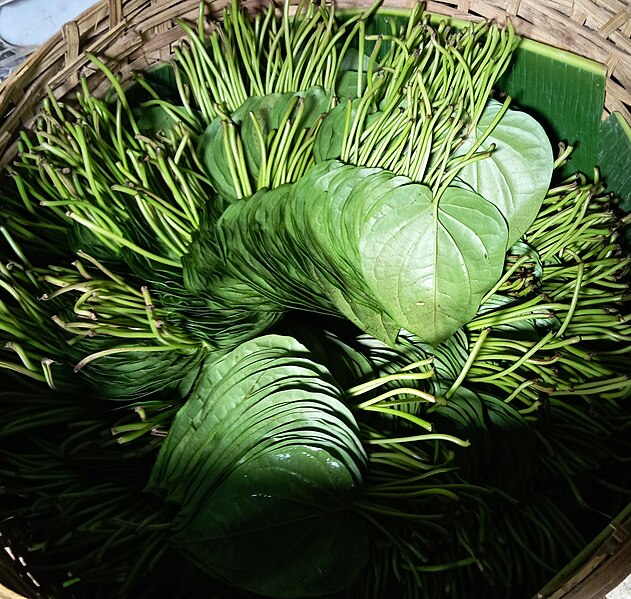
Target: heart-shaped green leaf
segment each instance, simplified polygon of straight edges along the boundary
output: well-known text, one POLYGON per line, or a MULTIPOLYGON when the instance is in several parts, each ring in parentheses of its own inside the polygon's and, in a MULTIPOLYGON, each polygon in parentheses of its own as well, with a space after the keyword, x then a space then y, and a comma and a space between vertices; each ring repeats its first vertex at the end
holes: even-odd
POLYGON ((153 468, 148 490, 182 506, 174 522, 171 543, 201 569, 236 586, 272 597, 313 597, 339 591, 350 586, 368 559, 367 523, 350 508, 361 487, 366 458, 353 414, 342 402, 342 394, 326 368, 313 360, 310 352, 292 337, 269 335, 246 342, 220 358, 207 362, 190 397, 177 415, 153 468))
POLYGON ((365 220, 359 242, 359 254, 364 278, 389 315, 402 327, 417 335, 423 340, 435 345, 448 337, 474 317, 484 296, 501 276, 506 246, 507 228, 501 213, 496 207, 476 193, 455 187, 448 187, 438 201, 432 198, 430 189, 417 183, 397 188, 382 198, 381 205, 371 211, 370 219, 365 220))
MULTIPOLYGON (((532 117, 524 112, 508 109, 483 142, 479 151, 487 149, 494 143, 495 148, 490 157, 466 165, 459 173, 458 178, 490 202, 496 205, 507 220, 509 228, 508 245, 515 243, 534 221, 550 184, 554 160, 550 142, 542 126, 532 117)), ((503 105, 492 99, 486 107, 476 127, 466 140, 458 153, 463 155, 483 135, 501 111, 503 105)))
POLYGON ((366 522, 349 508, 358 490, 355 482, 342 463, 325 450, 296 443, 275 451, 270 451, 239 465, 204 502, 182 512, 175 521, 172 542, 182 554, 204 569, 234 585, 269 597, 288 598, 318 597, 343 590, 352 584, 367 561, 368 545, 366 522))

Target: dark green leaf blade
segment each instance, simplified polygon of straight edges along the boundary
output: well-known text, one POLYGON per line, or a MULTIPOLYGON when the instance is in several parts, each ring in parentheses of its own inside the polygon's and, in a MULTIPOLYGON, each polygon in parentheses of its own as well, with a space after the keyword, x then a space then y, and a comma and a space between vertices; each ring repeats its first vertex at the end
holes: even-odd
POLYGON ((623 201, 622 208, 626 213, 631 212, 631 179, 628 168, 631 163, 631 127, 619 113, 614 113, 601 123, 599 143, 598 165, 601 170, 601 174, 608 189, 623 201))
POLYGON ((353 583, 368 559, 368 542, 365 522, 350 509, 358 488, 342 464, 322 449, 295 444, 278 452, 271 451, 237 467, 217 490, 208 496, 204 504, 182 513, 176 520, 172 541, 178 550, 202 568, 238 587, 271 597, 285 598, 316 597, 346 589, 353 583))

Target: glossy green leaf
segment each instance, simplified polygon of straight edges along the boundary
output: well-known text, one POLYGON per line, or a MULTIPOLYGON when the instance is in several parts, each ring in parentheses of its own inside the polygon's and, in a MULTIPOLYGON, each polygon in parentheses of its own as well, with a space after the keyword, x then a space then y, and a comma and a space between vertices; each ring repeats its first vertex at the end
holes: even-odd
POLYGON ((461 385, 445 405, 437 405, 433 413, 436 419, 436 428, 469 440, 472 445, 468 448, 455 448, 457 459, 462 475, 469 480, 476 480, 514 494, 522 493, 532 486, 537 452, 535 446, 535 436, 528 422, 514 407, 487 393, 474 392, 461 385))
POLYGON ((460 329, 436 347, 431 347, 408 333, 400 335, 400 342, 406 347, 414 348, 417 352, 421 350, 434 357, 433 365, 437 376, 431 380, 436 394, 444 394, 458 377, 465 367, 469 354, 469 342, 464 329, 460 329))
POLYGON ((205 570, 234 585, 268 597, 289 598, 316 597, 346 589, 354 582, 368 558, 368 542, 366 522, 351 510, 352 502, 359 490, 343 465, 325 450, 297 443, 276 451, 271 451, 241 464, 195 509, 183 510, 174 523, 173 544, 182 554, 205 570))
MULTIPOLYGON (((327 114, 317 132, 314 145, 314 158, 316 163, 327 160, 338 159, 341 157, 344 143, 350 127, 356 116, 360 101, 359 99, 352 99, 348 98, 343 98, 341 102, 331 110, 327 114)), ((369 123, 373 120, 380 118, 383 113, 369 109, 369 113, 366 119, 366 123, 369 123)))
POLYGON ((184 350, 176 350, 165 352, 144 351, 139 347, 136 352, 114 354, 102 357, 90 363, 81 370, 81 377, 92 385, 105 398, 126 401, 140 399, 156 393, 170 393, 175 395, 174 401, 181 400, 187 395, 199 370, 200 365, 206 354, 197 348, 188 351, 184 350))
POLYGON ((167 132, 174 127, 177 121, 161 106, 154 106, 152 107, 145 107, 135 111, 135 115, 137 122, 139 128, 143 134, 153 137, 159 132, 167 132))
POLYGON ((437 202, 431 196, 430 189, 417 183, 395 189, 364 224, 359 250, 362 272, 369 286, 386 310, 398 324, 431 344, 438 344, 475 316, 484 295, 498 280, 502 272, 507 233, 505 221, 498 209, 479 195, 465 189, 448 188, 437 202))
POLYGON ((316 162, 321 162, 326 160, 337 159, 341 156, 346 132, 346 122, 351 123, 355 117, 359 100, 351 101, 347 99, 342 101, 330 111, 324 119, 317 133, 314 146, 314 157, 316 162))
MULTIPOLYGON (((629 166, 631 162, 631 127, 619 113, 614 113, 602 122, 600 132, 598 164, 607 189, 621 199, 621 209, 627 214, 631 213, 631 178, 629 174, 629 166)), ((631 246, 631 227, 627 224, 623 231, 623 237, 628 251, 631 246)))
POLYGON ((206 290, 217 298, 225 297, 229 281, 236 279, 244 286, 241 295, 231 294, 232 306, 247 310, 271 309, 280 311, 298 309, 342 314, 367 333, 393 344, 401 327, 435 346, 475 316, 484 294, 496 283, 502 271, 507 234, 506 220, 494 205, 468 189, 448 187, 437 202, 426 187, 382 169, 355 167, 327 160, 317 165, 299 181, 230 205, 210 235, 217 243, 213 252, 190 251, 203 261, 185 261, 185 280, 189 270, 200 270, 210 286, 206 290))
MULTIPOLYGON (((242 452, 260 442, 259 438, 242 439, 241 446, 229 444, 231 435, 239 437, 247 427, 242 429, 244 411, 254 406, 260 409, 266 396, 254 397, 258 391, 272 392, 269 401, 278 401, 286 387, 294 391, 294 400, 301 398, 301 390, 310 389, 305 399, 319 401, 321 408, 335 411, 341 426, 354 427, 354 418, 338 398, 340 391, 334 386, 327 370, 312 360, 307 349, 290 337, 273 335, 260 337, 242 344, 235 349, 217 359, 212 356, 208 359, 187 402, 179 412, 154 466, 149 486, 151 490, 164 495, 172 501, 182 501, 190 484, 187 477, 203 466, 206 446, 213 446, 213 461, 218 457, 219 447, 231 451, 235 462, 242 452), (266 388, 270 382, 274 383, 274 389, 266 388)), ((211 485, 214 478, 210 476, 206 481, 211 485)), ((221 469, 212 476, 217 477, 221 469)))
POLYGON ((343 334, 337 319, 330 318, 330 330, 321 316, 316 316, 317 320, 313 323, 297 316, 287 315, 278 327, 283 334, 290 335, 296 339, 306 347, 318 362, 327 368, 335 380, 344 388, 350 388, 365 378, 374 374, 374 365, 363 350, 356 336, 356 331, 350 326, 347 334, 343 334))
MULTIPOLYGON (((530 226, 538 213, 549 186, 553 168, 553 157, 551 145, 542 126, 527 113, 509 109, 500 119, 480 147, 481 151, 489 149, 492 144, 495 148, 490 157, 466 165, 458 174, 458 178, 483 197, 497 206, 506 219, 509 227, 508 246, 514 244, 530 226)), ((464 154, 491 126, 500 113, 503 106, 498 102, 491 100, 485 109, 475 129, 466 139, 458 154, 464 154)))
POLYGON ((614 113, 601 123, 600 131, 598 163, 604 181, 608 189, 622 200, 622 209, 627 213, 631 212, 631 178, 629 174, 629 166, 631 162, 631 125, 625 121, 622 115, 618 113, 614 113))
MULTIPOLYGON (((336 82, 335 89, 337 97, 342 99, 347 98, 351 99, 357 97, 357 91, 358 81, 360 74, 358 70, 360 54, 357 49, 353 47, 349 47, 341 60, 339 67, 339 73, 336 82)), ((362 82, 362 89, 366 88, 366 73, 370 59, 369 55, 364 54, 362 58, 362 70, 361 74, 362 82)), ((379 68, 376 64, 374 68, 379 68)))
POLYGON ((183 408, 179 411, 155 463, 147 489, 181 505, 173 527, 172 545, 206 572, 242 588, 273 597, 311 597, 349 587, 367 560, 367 524, 350 509, 361 486, 366 459, 353 415, 341 401, 342 394, 327 369, 314 361, 309 351, 292 337, 269 335, 245 343, 220 358, 206 363, 195 387, 183 408), (305 576, 306 563, 317 566, 305 576))

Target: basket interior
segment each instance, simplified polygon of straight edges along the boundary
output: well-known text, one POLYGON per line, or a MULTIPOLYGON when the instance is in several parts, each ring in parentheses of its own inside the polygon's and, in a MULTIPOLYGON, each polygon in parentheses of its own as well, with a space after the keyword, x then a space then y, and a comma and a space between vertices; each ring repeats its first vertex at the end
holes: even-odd
MULTIPOLYGON (((528 40, 522 44, 511 68, 504 77, 501 84, 502 91, 513 97, 515 104, 535 115, 545 125, 552 142, 565 142, 576 147, 571 161, 566 167, 568 172, 581 171, 590 175, 597 164, 610 191, 621 198, 623 211, 631 212, 631 179, 628 175, 628 166, 631 162, 631 128, 619 112, 603 116, 608 75, 606 66, 553 47, 528 40)), ((392 21, 404 19, 404 9, 382 9, 374 23, 374 32, 386 31, 392 21)), ((590 556, 588 552, 573 562, 573 573, 590 556)), ((600 534, 588 549, 595 549, 605 541, 607 537, 600 534)), ((546 596, 557 584, 552 582, 541 596, 546 596)), ((613 504, 612 509, 620 509, 624 503, 621 499, 616 508, 613 504)), ((565 582, 568 572, 563 579, 555 578, 558 584, 565 582)), ((15 589, 26 593, 24 586, 20 587, 15 589)), ((631 240, 628 228, 626 234, 627 241, 631 240)), ((23 575, 20 580, 28 585, 23 575)), ((8 578, 2 582, 12 583, 8 578)))

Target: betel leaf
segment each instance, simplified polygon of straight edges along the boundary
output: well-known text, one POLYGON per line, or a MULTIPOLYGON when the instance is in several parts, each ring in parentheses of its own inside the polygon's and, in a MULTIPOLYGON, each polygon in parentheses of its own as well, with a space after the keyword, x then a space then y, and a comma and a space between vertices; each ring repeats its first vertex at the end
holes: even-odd
POLYGON ((145 135, 154 137, 159 132, 168 132, 178 123, 167 110, 160 106, 147 106, 135 110, 134 113, 140 131, 145 135))
POLYGON ((277 93, 250 97, 229 117, 216 117, 200 138, 198 150, 211 181, 217 192, 230 201, 239 199, 240 195, 236 190, 226 149, 231 143, 227 133, 227 127, 234 127, 240 141, 248 176, 257 190, 257 182, 267 149, 274 144, 275 137, 287 134, 279 129, 289 119, 294 129, 310 129, 321 115, 331 108, 332 94, 320 87, 314 86, 305 91, 281 94, 277 93))
MULTIPOLYGON (((345 98, 327 114, 317 132, 314 145, 314 158, 316 163, 341 157, 344 143, 347 138, 352 124, 355 119, 360 106, 360 99, 350 96, 345 98)), ((367 108, 366 124, 378 119, 384 114, 380 111, 375 111, 371 108, 367 108)), ((343 82, 347 93, 350 93, 349 85, 356 84, 357 79, 348 72, 348 79, 344 78, 343 82)))
MULTIPOLYGON (((290 204, 291 211, 297 218, 300 214, 305 222, 303 242, 314 265, 314 278, 340 313, 368 333, 393 344, 400 327, 383 309, 362 280, 359 269, 357 250, 358 229, 349 227, 353 219, 348 215, 349 209, 348 200, 352 193, 360 198, 359 213, 363 216, 371 204, 392 188, 408 182, 407 178, 397 177, 383 169, 348 166, 336 161, 325 161, 315 166, 309 175, 295 185, 290 204), (321 190, 319 194, 312 194, 315 189, 321 190)), ((301 230, 297 222, 293 225, 296 231, 301 230)))
POLYGON ((409 353, 412 349, 418 353, 421 360, 422 352, 433 357, 432 365, 436 373, 430 382, 436 394, 443 394, 459 376, 465 367, 469 354, 469 342, 464 329, 460 329, 436 347, 432 347, 407 332, 402 332, 399 337, 400 346, 405 347, 409 353))
POLYGON ((157 65, 146 70, 142 74, 145 85, 142 85, 136 82, 125 89, 125 95, 131 107, 135 107, 158 96, 162 100, 167 100, 179 106, 180 97, 173 65, 166 63, 158 63, 157 65), (154 92, 153 94, 148 91, 147 86, 154 92))
POLYGON ((89 251, 90 255, 100 261, 121 261, 121 253, 119 249, 107 245, 95 234, 87 227, 75 222, 70 225, 67 231, 67 247, 74 253, 81 251, 89 251))
MULTIPOLYGON (((484 405, 479 394, 460 385, 446 403, 432 406, 432 421, 438 430, 445 433, 465 438, 472 444, 467 448, 457 447, 453 448, 459 470, 467 480, 476 480, 483 463, 492 459, 493 455, 488 426, 486 421, 484 405)), ((449 388, 449 380, 445 383, 449 388)))
MULTIPOLYGON (((361 89, 365 91, 367 80, 367 73, 371 58, 368 54, 361 55, 356 48, 349 47, 346 51, 339 65, 339 72, 335 86, 336 95, 338 98, 351 99, 357 98, 358 86, 359 80, 361 75, 361 89), (361 72, 360 69, 360 57, 361 59, 361 72)), ((378 69, 378 65, 374 64, 372 69, 378 69)))
MULTIPOLYGON (((190 476, 199 466, 205 455, 196 449, 208 443, 214 444, 214 455, 219 444, 225 443, 228 433, 219 436, 221 426, 227 422, 229 417, 235 417, 240 409, 246 407, 246 400, 271 377, 279 390, 281 381, 288 377, 300 377, 303 383, 311 376, 316 375, 321 389, 335 396, 335 390, 331 388, 328 371, 314 361, 296 366, 296 357, 306 357, 310 355, 305 348, 291 337, 272 335, 267 335, 246 342, 217 359, 211 354, 204 364, 196 385, 186 403, 178 413, 153 469, 149 485, 150 490, 164 495, 171 501, 181 502, 190 484, 190 476), (280 365, 276 362, 278 358, 285 360, 280 365), (183 462, 181 456, 186 456, 183 462)), ((243 439, 239 446, 234 446, 235 461, 241 457, 240 452, 261 440, 255 438, 243 439)), ((343 405, 332 398, 338 410, 339 417, 349 421, 353 418, 343 405)))
POLYGON ((352 122, 355 117, 359 104, 359 100, 352 101, 347 99, 341 102, 330 111, 324 119, 316 135, 314 146, 314 156, 316 163, 332 159, 336 159, 341 156, 346 133, 346 124, 352 122))
POLYGON ((198 348, 160 352, 144 351, 140 345, 137 351, 107 355, 90 363, 81 370, 81 376, 98 391, 101 396, 110 399, 126 401, 142 399, 155 394, 171 394, 175 403, 185 397, 189 391, 198 372, 199 367, 206 354, 198 348))
POLYGON ((454 448, 460 473, 468 480, 476 480, 517 496, 531 487, 537 453, 533 431, 525 417, 510 404, 488 393, 472 391, 461 384, 444 406, 439 404, 432 408, 432 413, 437 429, 456 436, 466 437, 472 444, 466 448, 454 448))
POLYGON ((485 453, 484 474, 481 479, 516 496, 525 492, 533 487, 533 478, 536 473, 536 458, 537 454, 536 439, 533 429, 523 415, 510 404, 505 402, 503 397, 498 397, 485 393, 480 393, 486 413, 486 423, 491 434, 492 450, 485 453), (518 468, 514 467, 519 464, 518 468))
MULTIPOLYGON (((346 49, 340 62, 339 67, 339 72, 357 72, 359 69, 360 58, 362 65, 362 72, 367 72, 370 60, 370 55, 366 53, 361 54, 357 48, 351 46, 346 49)), ((372 68, 377 69, 379 66, 375 64, 372 68)))
POLYGON ((344 590, 354 582, 369 557, 365 520, 349 509, 358 489, 355 482, 342 463, 323 449, 295 443, 278 451, 271 451, 239 465, 223 482, 185 521, 181 528, 181 518, 176 518, 172 541, 181 553, 199 566, 234 585, 266 596, 282 598, 316 597, 344 590))
POLYGON ((195 387, 183 408, 179 411, 155 463, 147 489, 181 506, 173 524, 171 541, 174 547, 206 572, 239 587, 272 597, 312 597, 348 588, 367 561, 367 524, 353 512, 352 504, 361 488, 366 459, 352 412, 342 403, 342 394, 327 369, 312 359, 312 353, 290 336, 267 335, 248 342, 204 366, 195 387))
POLYGON ((246 151, 246 159, 253 174, 257 174, 262 159, 259 136, 253 122, 252 113, 256 119, 266 141, 270 133, 280 127, 289 115, 296 127, 306 129, 310 128, 322 114, 330 109, 332 94, 316 86, 300 92, 281 94, 269 94, 258 99, 254 104, 250 105, 254 98, 248 99, 232 116, 233 121, 241 125, 241 135, 246 151))
POLYGON ((338 320, 331 319, 332 330, 325 326, 326 321, 320 315, 313 324, 305 319, 290 314, 285 317, 277 328, 285 335, 290 335, 298 340, 307 347, 317 361, 328 369, 337 383, 344 388, 350 388, 370 375, 375 375, 375 367, 362 350, 353 327, 348 327, 349 331, 341 331, 338 320))
MULTIPOLYGON (((344 99, 352 99, 357 97, 358 80, 360 75, 358 71, 350 71, 344 71, 339 74, 336 83, 336 93, 339 98, 344 99)), ((361 73, 362 81, 362 88, 366 89, 366 77, 365 73, 361 73)))
POLYGON ((432 198, 430 189, 417 183, 395 188, 383 198, 378 209, 373 208, 369 219, 365 220, 358 246, 363 276, 377 298, 398 325, 434 345, 444 340, 475 316, 483 297, 501 276, 506 246, 507 228, 501 213, 495 206, 474 192, 454 187, 448 187, 438 201, 432 198))
POLYGON ((216 240, 216 249, 210 253, 196 252, 209 274, 207 292, 218 300, 225 297, 235 279, 243 287, 239 294, 232 293, 227 307, 253 311, 265 309, 279 312, 295 309, 343 315, 364 331, 392 345, 400 329, 406 329, 435 346, 475 316, 483 297, 501 276, 507 240, 507 223, 496 206, 471 190, 448 186, 438 200, 428 188, 385 170, 351 166, 335 161, 324 161, 314 166, 299 182, 256 194, 229 207, 209 235, 216 240))
MULTIPOLYGON (((515 243, 533 222, 540 208, 551 181, 554 160, 551 145, 543 128, 537 121, 525 112, 508 109, 483 142, 479 150, 488 150, 493 144, 495 148, 490 157, 466 165, 459 173, 458 177, 480 195, 497 206, 507 220, 509 228, 508 245, 515 243)), ((476 127, 466 139, 457 153, 464 155, 492 124, 502 109, 502 104, 492 99, 486 107, 476 127)))

